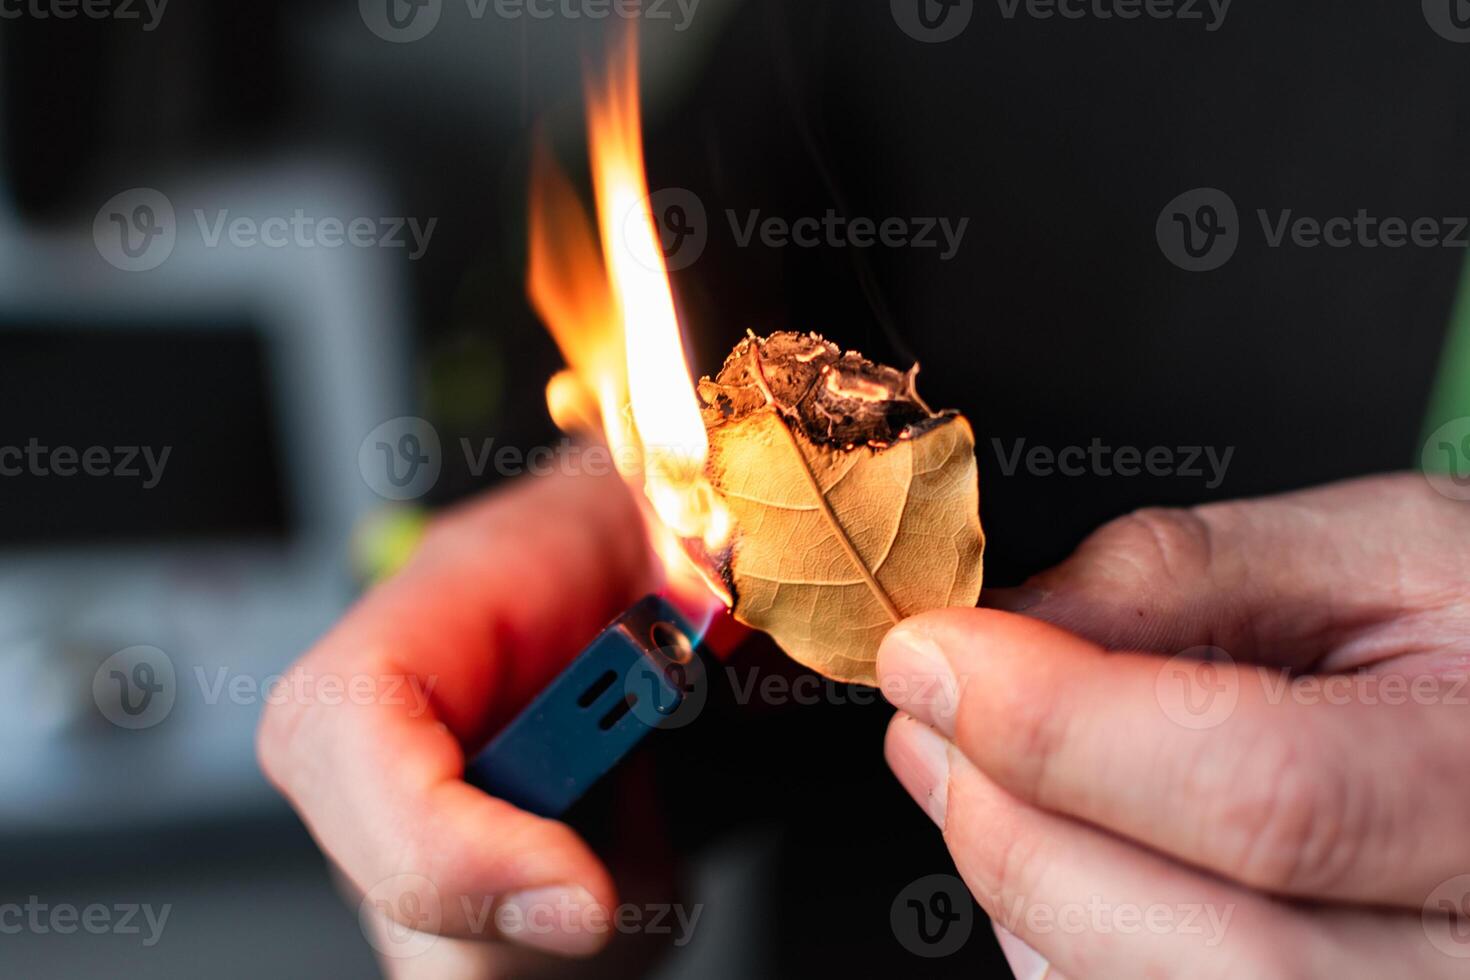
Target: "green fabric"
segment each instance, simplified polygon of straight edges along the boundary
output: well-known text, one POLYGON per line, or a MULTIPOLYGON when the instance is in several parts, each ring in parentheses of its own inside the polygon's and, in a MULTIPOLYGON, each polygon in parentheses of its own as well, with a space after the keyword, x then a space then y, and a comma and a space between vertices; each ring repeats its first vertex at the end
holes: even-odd
POLYGON ((1421 443, 1427 440, 1431 434, 1452 420, 1470 417, 1470 262, 1467 261, 1461 280, 1435 382, 1421 436, 1421 443))

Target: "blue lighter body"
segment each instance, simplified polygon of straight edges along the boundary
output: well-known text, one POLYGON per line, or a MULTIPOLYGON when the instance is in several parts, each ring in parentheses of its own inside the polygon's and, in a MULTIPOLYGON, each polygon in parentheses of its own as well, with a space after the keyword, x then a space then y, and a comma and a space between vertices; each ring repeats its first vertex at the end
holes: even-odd
POLYGON ((696 652, 698 637, 677 611, 659 596, 649 596, 638 602, 605 629, 466 767, 465 781, 531 812, 548 817, 560 816, 653 730, 685 723, 698 712, 705 667, 696 652))

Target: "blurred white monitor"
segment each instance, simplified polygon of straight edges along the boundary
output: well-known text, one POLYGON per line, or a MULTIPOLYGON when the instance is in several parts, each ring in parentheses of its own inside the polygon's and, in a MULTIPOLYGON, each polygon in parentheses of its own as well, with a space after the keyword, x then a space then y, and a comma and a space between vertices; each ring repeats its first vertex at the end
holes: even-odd
POLYGON ((211 243, 194 226, 196 213, 263 219, 302 208, 317 214, 377 216, 390 210, 369 183, 322 168, 295 166, 239 171, 164 189, 177 230, 165 261, 140 272, 116 268, 90 225, 70 230, 0 229, 0 692, 0 832, 185 819, 271 804, 253 761, 253 729, 269 679, 323 632, 353 595, 347 548, 352 530, 380 501, 358 473, 358 446, 375 425, 411 410, 406 262, 402 253, 373 248, 211 243), (93 677, 109 655, 141 644, 162 651, 174 668, 175 698, 167 717, 140 731, 109 724, 93 699, 93 677))

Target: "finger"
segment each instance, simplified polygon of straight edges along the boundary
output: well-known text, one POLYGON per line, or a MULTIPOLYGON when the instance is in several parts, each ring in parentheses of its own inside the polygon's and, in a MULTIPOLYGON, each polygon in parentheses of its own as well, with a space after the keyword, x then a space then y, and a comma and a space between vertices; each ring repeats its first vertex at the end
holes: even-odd
POLYGON ((1284 927, 1271 917, 1269 901, 1195 873, 1074 822, 1038 811, 1006 794, 931 728, 901 712, 889 726, 884 752, 898 779, 940 826, 959 873, 992 920, 1024 942, 1062 974, 1090 977, 1180 975, 1180 964, 1193 964, 1192 977, 1262 976, 1262 949, 1243 941, 1280 939, 1284 927), (1089 906, 1110 922, 1119 912, 1156 907, 1153 930, 1110 933, 1106 925, 1089 921, 1089 906))
POLYGON ((933 729, 901 713, 890 725, 885 752, 900 781, 932 814, 939 799, 938 820, 959 872, 992 919, 1052 964, 1050 976, 1200 978, 1323 976, 1372 978, 1401 974, 1449 978, 1464 966, 1431 946, 1416 914, 1311 909, 1280 902, 1199 873, 1087 826, 1033 808, 1006 793, 933 729))
POLYGON ((1042 956, 997 922, 992 921, 992 928, 998 943, 1016 980, 1065 980, 1042 956))
POLYGON ((938 697, 893 700, 952 737, 969 758, 1007 791, 1040 807, 1077 817, 1258 889, 1292 895, 1417 905, 1448 867, 1470 867, 1470 841, 1463 833, 1463 814, 1470 800, 1460 758, 1470 720, 1448 688, 1418 689, 1447 703, 1417 703, 1418 698, 1387 698, 1378 678, 1366 677, 1342 696, 1304 697, 1284 676, 1261 668, 1112 653, 1047 624, 995 610, 946 610, 913 618, 890 632, 880 651, 878 669, 884 692, 938 688, 938 697))
POLYGON ((529 974, 533 965, 546 962, 546 956, 526 948, 502 943, 453 939, 431 933, 422 933, 403 925, 396 917, 385 915, 374 901, 374 896, 365 896, 333 865, 332 876, 344 901, 358 912, 359 927, 375 952, 383 975, 389 980, 472 980, 529 974))
POLYGON ((984 603, 1046 620, 1113 649, 1175 651, 1197 645, 1221 645, 1240 658, 1298 667, 1314 664, 1327 650, 1341 651, 1322 666, 1339 669, 1393 656, 1411 645, 1412 613, 1437 607, 1462 594, 1458 587, 1470 573, 1470 554, 1452 543, 1470 536, 1470 511, 1435 494, 1417 474, 1359 480, 1288 495, 1184 509, 1146 509, 1112 522, 1089 537, 1065 563, 1039 575, 1018 590, 992 590, 984 603), (1383 533, 1390 528, 1435 528, 1406 549, 1403 535, 1383 533))
POLYGON ((553 479, 525 485, 448 516, 429 534, 421 553, 401 575, 368 595, 285 679, 291 690, 308 690, 302 679, 334 677, 346 686, 367 679, 372 698, 293 697, 270 706, 260 728, 259 751, 263 769, 294 805, 322 848, 387 915, 412 928, 465 936, 502 936, 520 913, 553 925, 510 937, 522 943, 569 954, 591 952, 606 935, 577 927, 615 901, 612 884, 600 861, 566 825, 525 813, 462 782, 464 746, 476 743, 534 693, 592 634, 647 586, 649 566, 637 510, 619 482, 587 479, 553 479))
POLYGON ((535 694, 598 629, 657 583, 640 514, 626 486, 616 476, 532 479, 455 509, 437 519, 408 567, 364 598, 301 663, 316 666, 351 662, 366 650, 383 650, 423 680, 436 676, 435 705, 440 718, 468 746, 481 742, 535 694))
POLYGON ((535 966, 547 958, 528 949, 507 944, 464 940, 410 931, 397 922, 374 912, 363 926, 369 942, 379 953, 378 959, 383 975, 389 980, 488 980, 492 978, 534 975, 535 966))

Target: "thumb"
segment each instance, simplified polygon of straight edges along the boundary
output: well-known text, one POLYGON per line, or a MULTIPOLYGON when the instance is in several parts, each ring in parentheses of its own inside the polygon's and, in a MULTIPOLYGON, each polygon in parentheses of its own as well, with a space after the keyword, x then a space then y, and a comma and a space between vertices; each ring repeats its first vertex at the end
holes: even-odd
POLYGON ((1015 589, 989 590, 981 604, 1046 620, 1113 650, 1124 649, 1172 653, 1195 646, 1220 646, 1236 657, 1283 667, 1309 667, 1356 629, 1394 617, 1434 589, 1433 582, 1415 582, 1412 570, 1386 575, 1403 549, 1442 547, 1432 531, 1420 531, 1425 540, 1416 546, 1412 529, 1439 526, 1442 501, 1419 478, 1407 474, 1358 480, 1286 495, 1183 509, 1144 509, 1111 522, 1089 536, 1069 559, 1015 589))

